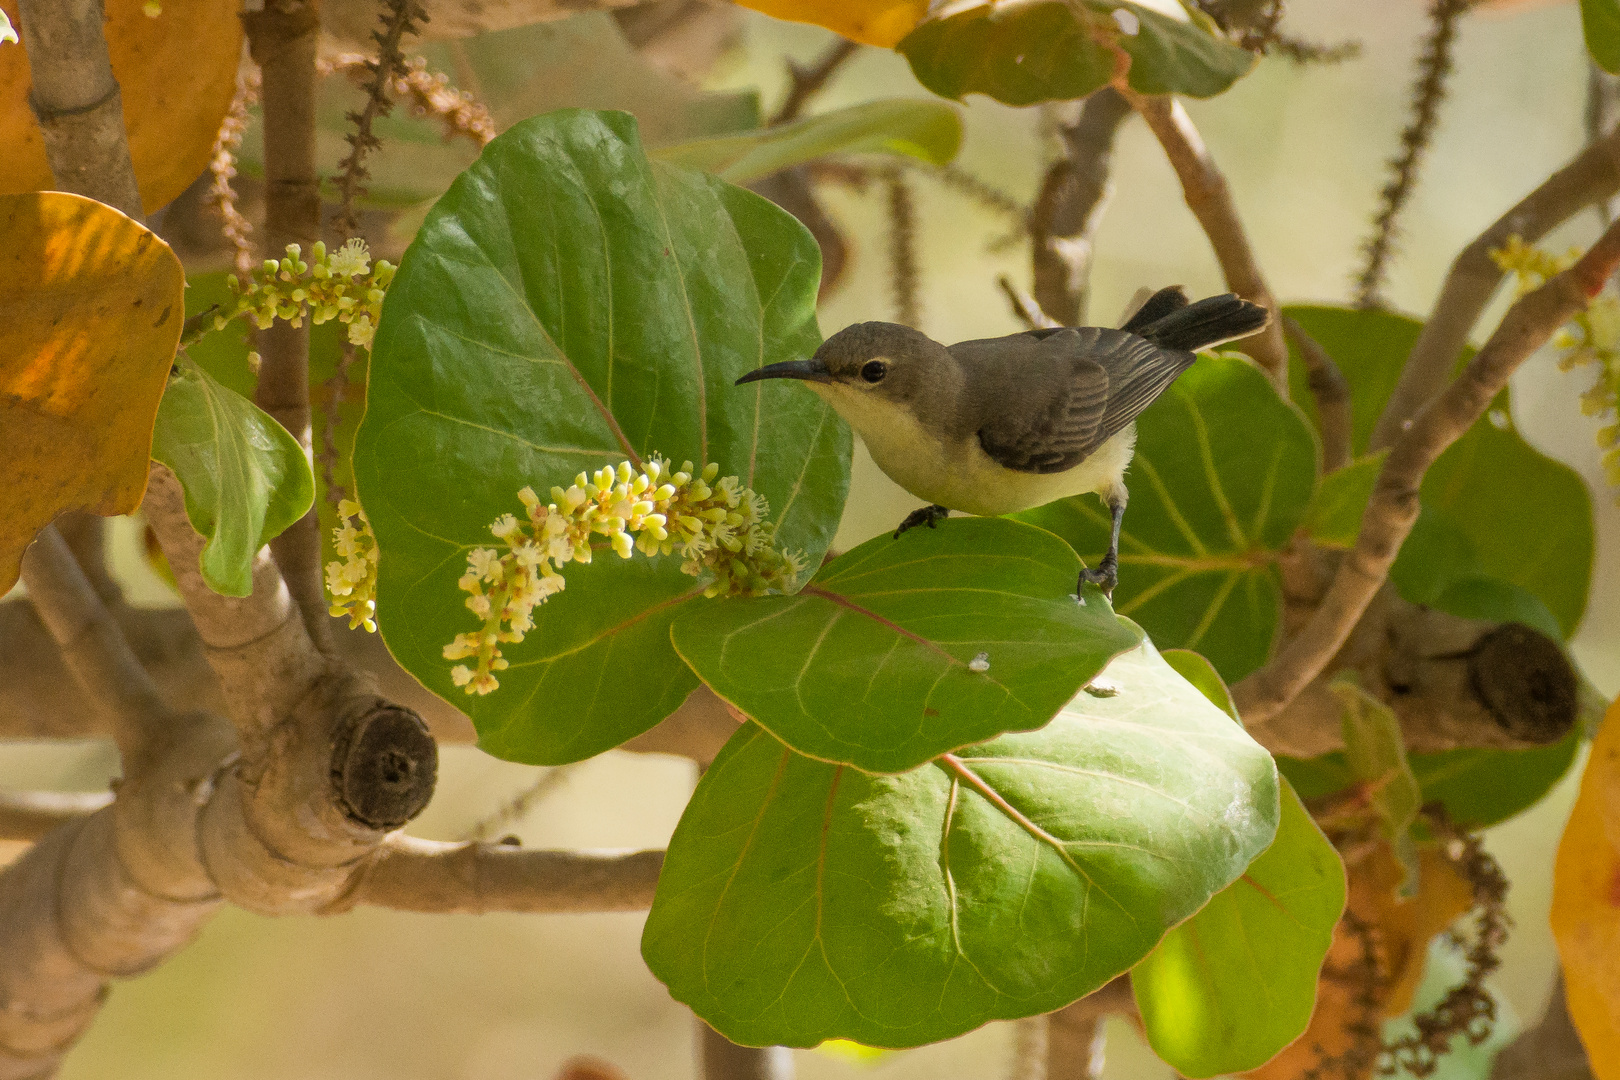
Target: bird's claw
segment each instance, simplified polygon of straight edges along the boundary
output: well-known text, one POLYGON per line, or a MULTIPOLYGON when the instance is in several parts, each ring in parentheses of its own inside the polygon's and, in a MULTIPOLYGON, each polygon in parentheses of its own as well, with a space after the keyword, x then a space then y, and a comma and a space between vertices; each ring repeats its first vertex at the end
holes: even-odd
POLYGON ((948 517, 950 512, 948 508, 937 505, 930 505, 918 509, 910 513, 894 532, 893 536, 896 540, 905 532, 915 527, 926 525, 930 528, 937 528, 938 521, 948 517))
POLYGON ((1111 600, 1112 594, 1117 584, 1117 564, 1112 563, 1105 559, 1096 569, 1083 569, 1080 574, 1077 592, 1081 591, 1086 583, 1098 586, 1106 597, 1111 600))

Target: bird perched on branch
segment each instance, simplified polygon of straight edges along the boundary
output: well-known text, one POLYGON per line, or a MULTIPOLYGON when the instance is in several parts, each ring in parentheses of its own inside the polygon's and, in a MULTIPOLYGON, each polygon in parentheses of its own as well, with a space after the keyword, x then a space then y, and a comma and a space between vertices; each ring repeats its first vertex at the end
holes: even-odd
POLYGON ((909 515, 894 535, 921 524, 932 526, 952 510, 983 516, 1007 514, 1087 492, 1097 493, 1113 515, 1110 548, 1096 568, 1082 571, 1080 582, 1097 584, 1110 594, 1117 580, 1118 542, 1128 494, 1122 477, 1134 451, 1136 417, 1196 360, 1193 351, 1258 333, 1269 322, 1268 310, 1227 293, 1190 304, 1179 286, 1155 292, 1122 328, 1051 328, 945 346, 908 326, 879 322, 857 323, 829 337, 810 359, 772 364, 744 375, 737 383, 783 378, 801 380, 828 402, 863 438, 874 460, 892 480, 931 504, 909 515))

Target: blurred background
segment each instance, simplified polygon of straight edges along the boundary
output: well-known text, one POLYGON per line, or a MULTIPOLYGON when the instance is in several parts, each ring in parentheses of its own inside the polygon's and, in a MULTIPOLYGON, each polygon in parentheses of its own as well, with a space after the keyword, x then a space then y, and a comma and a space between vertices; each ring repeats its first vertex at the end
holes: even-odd
MULTIPOLYGON (((214 1077, 250 1080, 549 1080, 568 1057, 587 1053, 615 1064, 631 1080, 684 1080, 695 1075, 695 1023, 640 962, 641 916, 419 916, 364 909, 339 917, 269 919, 226 909, 190 948, 150 975, 120 985, 63 1072, 66 1080, 214 1077)), ((1283 301, 1344 302, 1406 110, 1412 62, 1425 29, 1425 5, 1413 0, 1298 0, 1288 8, 1292 33, 1320 41, 1361 40, 1360 58, 1307 69, 1269 58, 1226 95, 1187 107, 1225 172, 1272 288, 1283 301)), ((1385 296, 1397 310, 1425 315, 1454 253, 1581 147, 1588 74, 1575 3, 1553 3, 1487 8, 1463 20, 1451 95, 1411 206, 1385 296)), ((532 847, 663 847, 696 778, 685 760, 617 753, 554 771, 499 762, 466 745, 443 748, 438 795, 410 832, 433 838, 458 839, 502 806, 523 798, 526 808, 499 827, 532 847)), ((1157 144, 1138 120, 1123 128, 1114 157, 1115 192, 1100 229, 1092 278, 1091 322, 1112 323, 1138 287, 1182 283, 1194 297, 1224 290, 1210 251, 1157 144)), ((1514 379, 1515 419, 1528 440, 1586 477, 1599 515, 1593 597, 1573 646, 1583 670, 1607 697, 1620 692, 1620 507, 1603 483, 1593 421, 1577 409, 1591 369, 1563 375, 1546 354, 1530 360, 1514 379)), ((922 329, 944 342, 1020 330, 994 280, 1002 272, 1028 287, 1027 247, 987 250, 1010 227, 1007 217, 925 179, 918 179, 922 329)), ((1495 983, 1511 1014, 1532 1022, 1545 1002, 1556 960, 1546 923, 1554 846, 1572 801, 1580 764, 1549 799, 1487 834, 1487 845, 1508 871, 1515 928, 1495 983)), ((822 199, 854 251, 848 278, 820 311, 824 334, 856 320, 894 318, 883 193, 826 185, 822 199)), ((798 1074, 808 1080, 1004 1076, 1012 1028, 996 1023, 949 1043, 868 1060, 826 1049, 796 1052, 798 1074)), ((962 166, 1020 200, 1031 199, 1047 161, 1039 109, 1011 109, 977 97, 966 103, 962 166)), ((786 57, 808 62, 834 40, 828 32, 744 12, 741 39, 703 79, 710 92, 759 91, 768 116, 787 88, 786 57)), ((0 743, 0 784, 19 787, 101 790, 117 766, 109 745, 0 743)), ((816 100, 815 111, 886 96, 925 95, 899 54, 863 48, 816 100)), ((881 476, 857 446, 854 487, 836 545, 844 549, 887 529, 916 503, 881 476)), ((557 65, 577 27, 562 22, 524 31, 532 53, 483 44, 519 76, 557 65)), ((138 525, 118 523, 117 571, 138 604, 176 602, 138 556, 138 525)), ((1170 1076, 1125 1024, 1111 1023, 1106 1077, 1157 1080, 1170 1076)), ((614 88, 555 75, 533 109, 603 104, 614 88)), ((1596 236, 1597 216, 1587 213, 1544 242, 1554 252, 1596 236)), ((1507 299, 1501 296, 1482 325, 1489 329, 1507 299)), ((1535 492, 1524 492, 1523 514, 1535 514, 1535 492)))

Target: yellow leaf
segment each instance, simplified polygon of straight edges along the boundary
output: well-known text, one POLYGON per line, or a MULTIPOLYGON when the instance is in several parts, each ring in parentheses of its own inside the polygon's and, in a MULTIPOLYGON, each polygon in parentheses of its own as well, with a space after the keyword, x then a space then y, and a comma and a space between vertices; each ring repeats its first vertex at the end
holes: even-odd
POLYGON ((928 12, 928 0, 737 0, 741 5, 780 19, 820 25, 858 42, 890 49, 915 28, 928 12))
POLYGON ((1610 707, 1592 747, 1579 793, 1556 854, 1550 922, 1563 964, 1569 1011, 1585 1047, 1596 1080, 1620 1080, 1620 945, 1620 698, 1610 707))
MULTIPOLYGON (((179 195, 207 166, 212 144, 233 95, 241 49, 240 0, 164 0, 159 17, 145 15, 142 0, 105 0, 105 28, 113 71, 120 88, 126 128, 144 210, 151 214, 179 195)), ((32 78, 24 48, 0 48, 0 163, 0 193, 16 193, 54 188, 44 151, 41 133, 26 100, 32 78)), ((0 9, 18 24, 18 0, 0 0, 0 9)))
POLYGON ((6 299, 0 329, 0 530, 0 594, 16 583, 22 553, 37 532, 63 511, 83 508, 106 516, 133 512, 144 495, 155 417, 184 321, 182 266, 167 244, 123 213, 89 199, 59 191, 0 196, 0 295, 6 299))

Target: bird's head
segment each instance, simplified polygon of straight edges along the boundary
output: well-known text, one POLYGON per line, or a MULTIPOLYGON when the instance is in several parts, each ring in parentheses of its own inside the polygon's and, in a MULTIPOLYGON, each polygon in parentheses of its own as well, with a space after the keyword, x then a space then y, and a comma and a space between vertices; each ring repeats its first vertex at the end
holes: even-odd
POLYGON ((771 364, 738 378, 737 385, 762 379, 789 378, 805 382, 859 429, 899 407, 917 412, 921 403, 958 378, 955 364, 945 347, 911 327, 883 322, 865 322, 851 325, 828 338, 810 359, 771 364))

